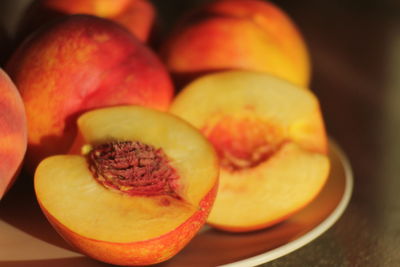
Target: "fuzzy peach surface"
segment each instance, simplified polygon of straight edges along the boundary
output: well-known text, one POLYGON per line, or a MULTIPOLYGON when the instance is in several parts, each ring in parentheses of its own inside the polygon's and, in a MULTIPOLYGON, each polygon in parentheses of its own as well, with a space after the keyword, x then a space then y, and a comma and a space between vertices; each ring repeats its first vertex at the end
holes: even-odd
POLYGON ((27 145, 27 131, 25 111, 21 97, 17 89, 6 73, 0 69, 0 162, 0 199, 13 183, 17 176, 24 157, 27 145))
POLYGON ((170 70, 178 81, 191 79, 205 73, 223 70, 240 69, 260 71, 270 73, 290 81, 302 87, 307 87, 310 79, 310 63, 308 51, 304 41, 295 24, 281 9, 269 2, 254 0, 228 0, 212 2, 186 16, 176 27, 172 34, 166 41, 161 51, 162 56, 170 70))
POLYGON ((111 1, 107 0, 87 0, 83 1, 71 0, 67 1, 63 0, 41 0, 40 2, 47 6, 48 6, 57 10, 65 12, 69 14, 87 14, 91 12, 100 16, 107 17, 113 16, 121 12, 126 9, 129 4, 135 1, 127 0, 115 0, 111 1))
POLYGON ((60 0, 43 0, 38 2, 41 6, 60 13, 69 15, 76 14, 86 14, 93 15, 109 19, 119 23, 124 26, 142 41, 147 41, 153 26, 156 16, 156 11, 152 3, 147 0, 88 0, 82 1, 60 0))
POLYGON ((67 151, 76 133, 75 119, 82 112, 100 107, 127 104, 138 104, 162 110, 167 110, 173 95, 173 86, 168 73, 154 53, 127 31, 118 25, 110 21, 90 16, 80 15, 73 15, 48 28, 42 30, 22 45, 14 54, 7 65, 7 70, 20 91, 26 108, 29 133, 28 163, 33 167, 44 156, 67 151))

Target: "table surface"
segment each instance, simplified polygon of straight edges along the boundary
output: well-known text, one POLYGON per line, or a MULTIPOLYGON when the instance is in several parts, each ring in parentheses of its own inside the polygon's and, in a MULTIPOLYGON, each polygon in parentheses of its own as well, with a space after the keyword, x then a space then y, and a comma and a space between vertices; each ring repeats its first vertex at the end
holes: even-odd
MULTIPOLYGON (((337 223, 323 235, 304 247, 290 254, 264 265, 273 267, 288 266, 400 266, 400 201, 398 195, 400 184, 400 106, 400 21, 400 4, 394 0, 378 1, 343 0, 319 1, 314 0, 304 1, 275 0, 277 4, 287 11, 299 27, 308 45, 312 59, 313 72, 311 88, 319 98, 329 134, 339 143, 346 153, 352 165, 354 174, 354 189, 351 201, 346 211, 337 223)), ((172 19, 189 7, 203 1, 175 1, 156 0, 155 3, 162 9, 168 9, 172 19)), ((20 2, 24 3, 29 1, 7 1, 12 3, 4 6, 8 10, 20 2)), ((13 24, 3 16, 0 21, 6 21, 8 26, 13 24)))
POLYGON ((282 266, 400 266, 400 201, 398 195, 400 184, 400 112, 400 3, 393 1, 333 1, 275 1, 286 9, 299 26, 309 46, 313 64, 313 76, 311 88, 319 97, 329 134, 334 137, 347 153, 353 168, 355 182, 352 200, 343 216, 327 233, 308 245, 297 251, 266 265, 275 267, 282 266))

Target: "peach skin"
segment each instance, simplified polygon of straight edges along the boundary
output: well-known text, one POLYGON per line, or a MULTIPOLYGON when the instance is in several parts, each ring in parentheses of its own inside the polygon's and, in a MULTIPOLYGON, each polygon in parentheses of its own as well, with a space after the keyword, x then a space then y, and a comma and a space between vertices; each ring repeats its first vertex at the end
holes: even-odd
POLYGON ((120 25, 108 20, 88 15, 72 15, 51 26, 44 28, 22 44, 12 56, 7 65, 7 70, 20 91, 26 107, 29 134, 28 139, 27 164, 28 170, 32 171, 39 161, 45 157, 50 155, 67 152, 76 134, 75 120, 82 112, 100 107, 124 104, 137 104, 163 110, 168 108, 173 96, 173 86, 169 75, 164 66, 154 53, 120 25))
POLYGON ((7 74, 0 68, 0 152, 0 158, 1 162, 0 167, 0 200, 12 185, 19 173, 21 165, 23 161, 27 145, 27 129, 25 111, 22 99, 16 87, 7 74))
POLYGON ((308 50, 302 37, 295 24, 285 12, 270 2, 258 0, 220 0, 211 2, 187 15, 180 21, 162 46, 160 52, 164 61, 180 86, 184 85, 194 78, 206 73, 223 70, 236 69, 260 71, 269 73, 288 80, 302 87, 308 87, 310 76, 310 63, 308 50))
POLYGON ((19 24, 18 35, 20 40, 36 29, 45 24, 69 15, 78 14, 84 14, 97 16, 114 21, 125 27, 139 39, 144 42, 148 41, 152 32, 156 17, 156 9, 150 1, 146 0, 86 0, 82 1, 78 0, 37 0, 32 2, 19 24))

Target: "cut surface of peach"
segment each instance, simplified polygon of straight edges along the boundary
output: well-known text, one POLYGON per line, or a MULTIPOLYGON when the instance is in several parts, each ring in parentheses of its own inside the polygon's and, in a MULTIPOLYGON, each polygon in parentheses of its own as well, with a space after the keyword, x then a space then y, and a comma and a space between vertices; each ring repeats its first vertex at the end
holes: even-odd
MULTIPOLYGON (((209 195, 215 195, 215 190, 218 179, 218 160, 212 145, 193 127, 175 116, 146 108, 135 106, 122 106, 96 110, 83 114, 78 121, 79 135, 74 146, 82 148, 82 154, 57 155, 47 158, 40 163, 35 174, 35 191, 41 207, 51 219, 69 231, 88 240, 94 240, 98 243, 109 243, 140 244, 150 240, 168 236, 191 219, 187 236, 179 236, 179 238, 189 240, 203 224, 213 200, 209 195), (121 145, 139 143, 148 147, 141 155, 132 171, 147 168, 145 161, 153 160, 152 156, 141 156, 152 151, 162 151, 162 155, 169 161, 159 168, 168 167, 175 176, 174 180, 165 180, 161 175, 159 180, 149 181, 146 176, 135 177, 136 193, 127 193, 118 189, 105 186, 98 177, 103 173, 93 171, 88 154, 96 149, 105 158, 102 145, 115 144, 121 145), (147 186, 157 186, 158 183, 165 183, 172 191, 148 190, 147 186), (193 216, 200 211, 204 213, 193 221, 193 216), (205 205, 201 202, 205 200, 211 202, 205 205)), ((119 175, 109 178, 104 175, 102 179, 132 179, 123 174, 129 168, 118 164, 111 167, 119 175)), ((106 160, 111 158, 115 163, 119 160, 116 154, 109 153, 106 160)), ((164 246, 174 247, 166 238, 164 246)), ((143 254, 160 253, 155 251, 142 251, 143 254)), ((116 264, 126 264, 126 262, 107 261, 116 264)), ((144 244, 135 248, 149 249, 144 244)), ((129 147, 130 151, 138 148, 129 147)), ((126 161, 133 161, 130 157, 126 161)), ((134 263, 148 263, 139 261, 134 263)))
POLYGON ((329 171, 329 160, 327 156, 327 139, 318 100, 311 92, 268 74, 246 71, 228 71, 203 76, 190 84, 177 96, 171 107, 170 111, 186 120, 202 131, 214 145, 220 158, 220 183, 217 197, 207 222, 217 227, 233 231, 244 231, 260 229, 283 220, 309 203, 319 192, 327 179, 329 171))

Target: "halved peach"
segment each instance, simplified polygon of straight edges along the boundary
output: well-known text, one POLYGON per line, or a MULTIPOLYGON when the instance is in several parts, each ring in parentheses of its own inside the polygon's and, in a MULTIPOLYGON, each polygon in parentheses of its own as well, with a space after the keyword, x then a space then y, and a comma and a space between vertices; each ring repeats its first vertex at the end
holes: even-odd
POLYGON ((47 158, 40 163, 36 171, 34 181, 36 195, 42 209, 49 220, 62 236, 81 251, 91 257, 109 263, 121 265, 144 265, 157 263, 168 259, 180 251, 204 224, 215 198, 219 170, 217 156, 212 146, 200 132, 182 120, 169 114, 138 106, 122 106, 95 110, 84 114, 78 119, 79 135, 74 147, 82 147, 82 154, 57 155, 47 158))
POLYGON ((283 220, 309 203, 319 192, 327 179, 329 170, 329 160, 327 156, 327 140, 318 100, 309 90, 305 90, 288 82, 267 74, 247 71, 228 71, 203 76, 190 84, 177 96, 172 105, 170 111, 184 119, 202 131, 214 145, 220 158, 221 166, 219 191, 208 220, 212 226, 231 231, 248 231, 266 227, 283 220))

